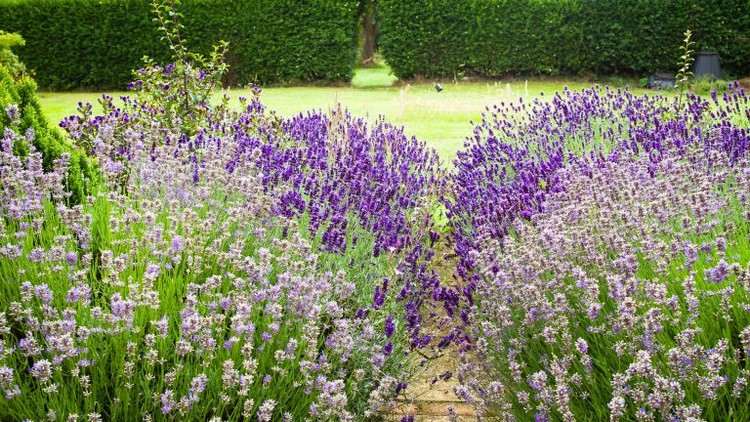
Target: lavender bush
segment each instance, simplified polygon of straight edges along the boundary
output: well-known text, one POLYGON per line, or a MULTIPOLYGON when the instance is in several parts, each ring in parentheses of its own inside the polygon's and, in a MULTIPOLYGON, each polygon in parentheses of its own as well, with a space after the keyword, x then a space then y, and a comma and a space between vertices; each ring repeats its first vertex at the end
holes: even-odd
POLYGON ((103 114, 94 116, 90 105, 80 104, 80 114, 60 123, 74 141, 94 159, 103 180, 78 206, 64 200, 67 155, 56 161, 52 172, 42 173, 40 157, 28 140, 11 130, 4 132, 0 165, 2 195, 0 237, 0 419, 131 420, 358 420, 376 418, 390 409, 421 361, 414 351, 446 345, 425 329, 445 323, 437 309, 443 294, 436 276, 426 265, 437 235, 431 232, 429 205, 442 184, 437 154, 383 121, 371 126, 342 112, 312 113, 285 120, 264 109, 257 88, 250 99, 240 98, 241 110, 231 111, 227 96, 214 104, 207 93, 223 71, 218 52, 204 74, 200 62, 185 54, 176 65, 149 64, 137 72, 133 96, 101 99, 103 114), (31 150, 25 159, 13 154, 20 145, 31 150))
POLYGON ((487 239, 477 260, 482 275, 477 285, 478 301, 472 331, 476 336, 476 351, 487 364, 466 363, 463 394, 489 413, 564 420, 684 420, 741 418, 746 410, 747 359, 750 345, 746 340, 750 322, 747 316, 750 250, 747 237, 750 212, 750 164, 745 157, 731 166, 725 156, 706 156, 702 152, 688 154, 688 159, 664 159, 655 165, 646 157, 620 162, 609 162, 588 173, 574 168, 559 171, 558 177, 567 184, 565 191, 548 196, 544 211, 514 227, 514 233, 500 241, 487 239))
POLYGON ((451 196, 446 200, 455 233, 456 250, 462 260, 457 272, 467 278, 473 266, 472 252, 477 248, 474 242, 480 233, 501 239, 517 218, 529 219, 532 215, 543 210, 546 196, 563 188, 556 171, 572 162, 613 160, 626 153, 643 152, 658 162, 663 155, 681 151, 689 145, 698 145, 707 150, 720 149, 733 160, 744 155, 750 147, 748 132, 748 97, 736 83, 721 99, 714 94, 711 100, 689 94, 684 100, 656 95, 637 96, 626 90, 592 88, 577 92, 567 90, 548 100, 538 99, 530 103, 502 103, 487 110, 455 161, 451 196))
POLYGON ((746 409, 748 307, 750 191, 750 163, 748 159, 748 98, 736 87, 722 98, 677 100, 639 97, 623 92, 593 90, 554 98, 549 104, 537 103, 515 120, 486 120, 477 131, 475 144, 460 157, 456 188, 467 200, 468 208, 457 201, 451 205, 460 236, 466 237, 463 273, 469 275, 472 304, 467 330, 472 341, 463 354, 459 395, 476 406, 478 412, 508 420, 718 420, 747 418, 746 409), (520 139, 525 127, 530 142, 513 145, 499 140, 520 139), (469 209, 477 213, 468 221, 469 209), (469 191, 478 199, 469 202, 469 191))
MULTIPOLYGON (((297 231, 294 222, 274 215, 272 195, 265 193, 256 168, 249 159, 229 173, 223 169, 234 151, 206 146, 197 182, 188 150, 176 138, 155 149, 149 148, 148 136, 130 151, 126 184, 115 164, 104 165, 111 189, 103 191, 83 205, 70 208, 60 201, 66 161, 58 161, 55 173, 41 174, 39 153, 32 153, 24 163, 11 152, 15 134, 5 133, 3 155, 3 255, 2 330, 3 418, 86 417, 93 419, 169 418, 179 415, 197 419, 256 417, 260 420, 309 416, 320 419, 343 419, 378 411, 395 395, 409 370, 404 353, 408 348, 408 334, 392 290, 381 289, 374 301, 357 283, 373 281, 328 269, 347 267, 334 257, 320 257, 297 231)), ((371 270, 370 277, 382 276, 384 271, 371 270)))

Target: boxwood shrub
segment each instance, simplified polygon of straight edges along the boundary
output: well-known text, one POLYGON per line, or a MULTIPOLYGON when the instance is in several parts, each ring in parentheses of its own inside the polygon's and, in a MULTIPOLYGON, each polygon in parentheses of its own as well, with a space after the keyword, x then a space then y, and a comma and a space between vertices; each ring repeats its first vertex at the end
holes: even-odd
MULTIPOLYGON (((356 59, 357 0, 184 0, 177 8, 182 13, 188 45, 193 50, 208 53, 212 44, 221 39, 230 42, 230 53, 226 59, 232 66, 226 80, 231 84, 335 81, 350 80, 356 59)), ((124 88, 145 54, 163 62, 170 57, 157 31, 157 24, 153 23, 150 2, 143 0, 0 0, 0 24, 4 30, 21 33, 27 43, 16 52, 34 73, 38 84, 44 89, 124 88)))
POLYGON ((493 77, 511 74, 646 74, 658 71, 676 71, 683 32, 688 28, 693 30, 698 49, 716 50, 721 54, 723 68, 732 75, 743 76, 750 72, 750 5, 747 0, 719 0, 708 2, 701 0, 414 0, 407 2, 400 0, 379 0, 380 47, 385 58, 399 78, 428 77, 452 77, 463 74, 493 77))

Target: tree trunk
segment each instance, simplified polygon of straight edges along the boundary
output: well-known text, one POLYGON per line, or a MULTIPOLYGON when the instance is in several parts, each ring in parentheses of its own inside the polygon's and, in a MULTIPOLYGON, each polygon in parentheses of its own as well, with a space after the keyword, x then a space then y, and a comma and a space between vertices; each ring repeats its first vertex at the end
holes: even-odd
POLYGON ((374 58, 376 50, 377 25, 375 19, 375 4, 376 0, 368 0, 364 6, 362 16, 362 31, 363 43, 361 57, 361 65, 365 66, 374 65, 374 58))

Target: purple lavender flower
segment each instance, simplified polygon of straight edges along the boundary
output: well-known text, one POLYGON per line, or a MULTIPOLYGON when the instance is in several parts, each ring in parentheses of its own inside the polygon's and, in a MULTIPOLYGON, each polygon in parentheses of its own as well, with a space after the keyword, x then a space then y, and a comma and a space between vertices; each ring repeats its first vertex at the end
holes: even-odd
POLYGON ((387 278, 383 280, 382 286, 376 286, 373 296, 373 308, 378 309, 382 307, 385 301, 385 297, 388 287, 389 281, 387 278))
POLYGON ((131 300, 123 299, 119 293, 114 293, 111 298, 110 303, 111 312, 114 317, 119 320, 128 321, 133 317, 133 313, 135 309, 135 304, 131 300))
POLYGON ((77 263, 78 257, 78 255, 74 252, 68 252, 66 255, 66 263, 67 261, 68 265, 73 266, 77 263))
POLYGON ((184 244, 182 236, 176 235, 172 238, 171 247, 171 251, 173 255, 178 255, 182 252, 184 248, 184 244))
POLYGON ((166 415, 171 414, 177 404, 174 400, 174 394, 172 390, 168 389, 160 395, 161 406, 161 410, 162 414, 166 415))
POLYGON ((261 405, 258 411, 257 417, 259 422, 270 422, 272 419, 274 410, 276 406, 276 401, 271 399, 266 399, 261 405))
POLYGON ((19 112, 19 108, 17 104, 10 104, 5 107, 5 112, 7 116, 10 121, 14 121, 18 118, 20 114, 19 112))
POLYGON ((164 68, 163 73, 165 76, 169 76, 174 72, 175 68, 176 68, 175 63, 168 63, 164 68))
POLYGON ((549 422, 549 418, 545 412, 537 412, 534 417, 534 421, 537 422, 549 422))
POLYGON ((34 294, 42 303, 49 304, 52 300, 54 295, 52 291, 47 284, 41 284, 34 287, 34 294))
POLYGON ((722 258, 719 263, 714 267, 705 271, 705 278, 713 283, 717 284, 723 282, 729 274, 730 267, 728 263, 722 258))
POLYGON ((192 379, 190 388, 188 392, 188 400, 191 402, 198 402, 200 394, 204 392, 206 388, 208 381, 208 377, 204 374, 200 374, 192 379))
POLYGON ((384 330, 386 337, 390 338, 393 334, 394 332, 395 326, 392 315, 388 315, 385 321, 384 326, 384 330))
POLYGON ((43 359, 35 362, 29 370, 32 376, 41 382, 45 382, 49 381, 52 375, 52 365, 47 359, 43 359))

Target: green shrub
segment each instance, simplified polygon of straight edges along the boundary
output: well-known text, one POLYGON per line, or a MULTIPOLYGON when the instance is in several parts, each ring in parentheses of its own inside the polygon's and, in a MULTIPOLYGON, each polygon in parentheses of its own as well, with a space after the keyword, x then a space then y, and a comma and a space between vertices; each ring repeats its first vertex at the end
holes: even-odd
MULTIPOLYGON (((79 150, 66 141, 59 131, 49 126, 42 113, 36 92, 36 84, 29 76, 23 76, 15 80, 8 68, 0 64, 0 133, 4 133, 6 127, 12 127, 18 133, 28 133, 29 129, 33 130, 33 145, 42 154, 44 171, 51 171, 55 160, 65 153, 70 154, 70 161, 65 186, 70 195, 69 200, 70 204, 78 204, 83 199, 95 177, 96 171, 87 157, 79 150), (9 106, 17 106, 19 116, 12 120, 6 111, 9 106)), ((29 150, 22 145, 17 145, 19 155, 25 155, 29 150)))
POLYGON ((18 33, 10 33, 0 30, 0 65, 5 66, 14 77, 19 77, 26 72, 25 66, 11 50, 11 48, 25 45, 25 41, 18 33))
POLYGON ((689 88, 693 93, 704 96, 709 95, 713 92, 720 94, 727 92, 731 83, 732 82, 720 79, 714 79, 707 77, 697 77, 691 81, 689 88))
MULTIPOLYGON (((350 80, 356 60, 357 0, 186 0, 178 7, 185 17, 183 22, 189 48, 202 53, 209 53, 212 45, 222 39, 230 43, 227 59, 231 67, 225 83, 242 84, 250 82, 271 83, 350 80)), ((143 55, 147 55, 159 62, 165 62, 169 56, 157 30, 158 24, 152 21, 151 4, 142 0, 0 0, 0 21, 7 30, 18 32, 26 39, 26 45, 17 50, 20 57, 35 73, 38 84, 47 89, 124 88, 132 77, 132 70, 141 67, 143 55)))
POLYGON ((658 71, 676 71, 682 35, 687 28, 692 29, 697 49, 716 50, 721 54, 723 68, 730 73, 742 76, 750 71, 750 3, 746 0, 720 0, 709 2, 698 0, 415 0, 408 2, 397 0, 379 0, 380 47, 385 58, 399 77, 452 77, 467 74, 494 77, 510 74, 647 74, 658 71))

